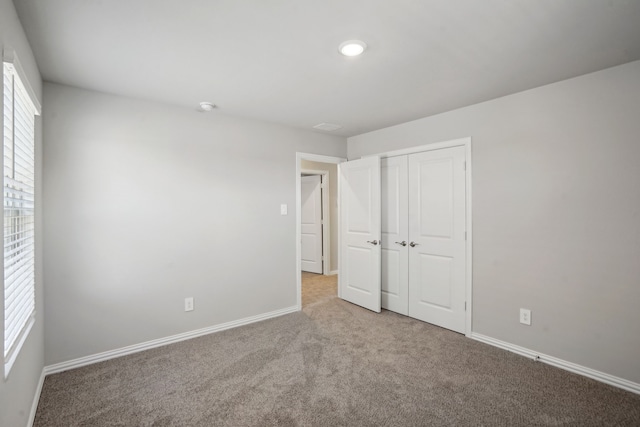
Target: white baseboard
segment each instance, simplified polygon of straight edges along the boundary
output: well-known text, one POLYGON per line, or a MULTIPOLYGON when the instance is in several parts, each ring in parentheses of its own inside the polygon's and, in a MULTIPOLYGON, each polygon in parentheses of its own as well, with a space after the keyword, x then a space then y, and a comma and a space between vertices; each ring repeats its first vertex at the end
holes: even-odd
POLYGON ((339 273, 339 270, 333 270, 329 272, 328 275, 335 275, 339 273))
POLYGON ((46 376, 44 368, 43 368, 34 396, 31 408, 27 425, 28 427, 32 427, 34 423, 37 409, 45 377, 46 376))
POLYGON ((216 325, 180 334, 141 343, 75 359, 68 361, 46 366, 43 371, 43 376, 68 370, 131 354, 150 349, 221 331, 281 316, 287 314, 299 311, 297 306, 290 307, 217 325, 216 325))
POLYGON ((551 356, 539 353, 532 350, 499 340, 480 334, 472 332, 470 338, 523 356, 578 374, 640 395, 640 384, 593 369, 551 356))

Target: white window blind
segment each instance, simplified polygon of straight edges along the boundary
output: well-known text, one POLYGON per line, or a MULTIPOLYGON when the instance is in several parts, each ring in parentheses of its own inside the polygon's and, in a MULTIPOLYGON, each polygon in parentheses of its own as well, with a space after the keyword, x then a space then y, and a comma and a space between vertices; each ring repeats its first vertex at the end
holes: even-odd
POLYGON ((13 362, 33 323, 35 312, 34 215, 34 180, 35 158, 34 150, 36 109, 12 63, 5 62, 3 75, 4 123, 4 287, 4 346, 5 376, 13 362))

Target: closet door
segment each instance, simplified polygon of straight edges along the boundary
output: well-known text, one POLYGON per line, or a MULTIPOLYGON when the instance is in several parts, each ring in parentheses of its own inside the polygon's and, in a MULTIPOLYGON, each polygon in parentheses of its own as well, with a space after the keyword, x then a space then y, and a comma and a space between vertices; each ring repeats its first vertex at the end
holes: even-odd
POLYGON ((382 299, 381 303, 383 308, 406 315, 408 314, 408 176, 407 155, 381 159, 381 188, 382 210, 381 224, 382 228, 381 279, 382 299))
POLYGON ((380 244, 381 234, 380 159, 375 156, 342 163, 339 165, 340 223, 340 255, 339 296, 348 301, 376 312, 381 312, 381 248, 380 244))
POLYGON ((454 147, 409 155, 409 316, 461 333, 465 333, 465 210, 465 147, 454 147))

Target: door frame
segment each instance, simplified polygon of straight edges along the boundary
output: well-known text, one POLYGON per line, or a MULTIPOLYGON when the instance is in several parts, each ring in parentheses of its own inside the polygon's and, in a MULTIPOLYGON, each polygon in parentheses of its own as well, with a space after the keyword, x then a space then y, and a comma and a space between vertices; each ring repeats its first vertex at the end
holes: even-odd
POLYGON ((301 175, 321 175, 321 191, 322 227, 322 256, 323 268, 322 266, 323 275, 330 275, 330 270, 331 251, 330 246, 330 213, 329 209, 330 191, 330 176, 329 171, 306 169, 301 169, 301 175))
MULTIPOLYGON (((296 184, 296 269, 295 273, 296 281, 296 293, 297 309, 299 312, 302 308, 301 295, 301 241, 300 243, 301 235, 301 160, 306 160, 337 165, 348 160, 346 158, 322 155, 300 152, 296 152, 296 164, 295 168, 296 174, 295 180, 296 184)), ((338 192, 337 196, 339 197, 340 190, 338 185, 338 192)), ((339 224, 333 224, 335 228, 339 224)), ((340 251, 338 245, 338 257, 340 251)))
POLYGON ((465 215, 466 241, 465 249, 466 253, 466 262, 465 271, 466 303, 465 336, 471 337, 473 324, 472 319, 473 306, 472 277, 472 203, 472 163, 471 136, 462 138, 417 146, 408 148, 362 156, 363 157, 378 156, 381 158, 392 157, 461 146, 465 148, 465 168, 466 172, 465 176, 466 196, 465 194, 466 211, 465 215))

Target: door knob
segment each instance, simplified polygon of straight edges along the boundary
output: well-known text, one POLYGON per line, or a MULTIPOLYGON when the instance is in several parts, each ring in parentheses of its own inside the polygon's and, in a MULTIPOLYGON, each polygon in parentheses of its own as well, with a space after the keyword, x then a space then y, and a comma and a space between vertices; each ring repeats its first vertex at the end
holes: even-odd
POLYGON ((378 240, 374 240, 372 241, 367 241, 367 243, 369 243, 373 245, 378 245, 378 240))
POLYGON ((403 240, 402 242, 395 242, 395 243, 404 247, 407 245, 407 242, 403 240))
POLYGON ((414 242, 410 242, 409 246, 412 247, 418 246, 419 244, 414 242))

